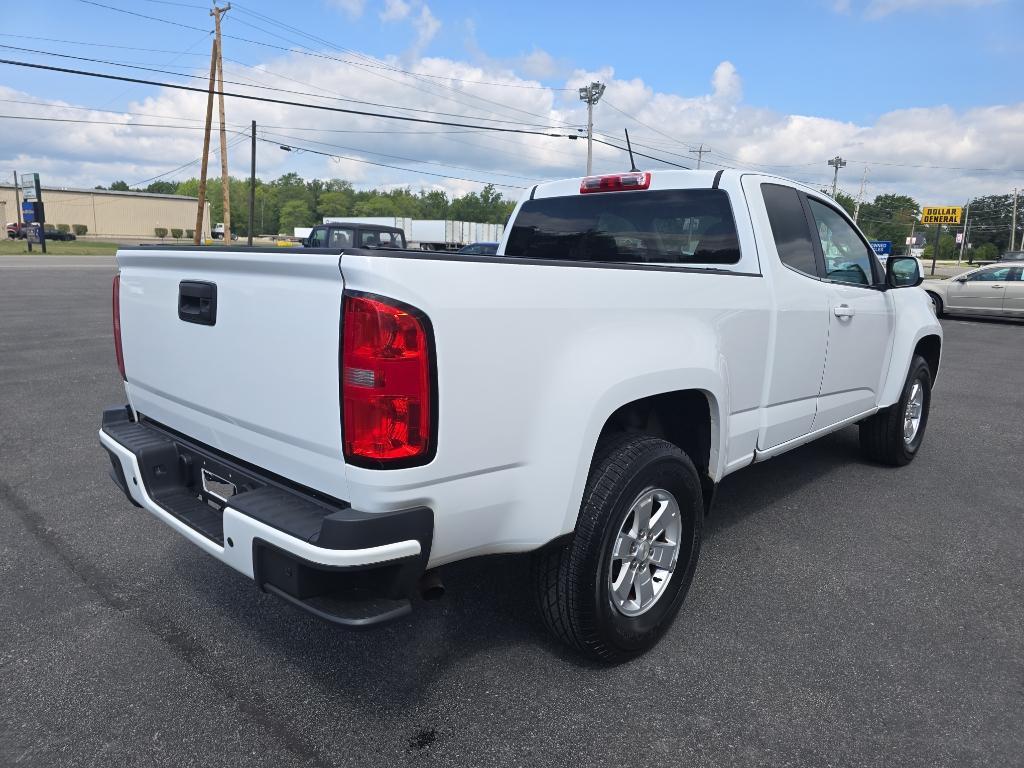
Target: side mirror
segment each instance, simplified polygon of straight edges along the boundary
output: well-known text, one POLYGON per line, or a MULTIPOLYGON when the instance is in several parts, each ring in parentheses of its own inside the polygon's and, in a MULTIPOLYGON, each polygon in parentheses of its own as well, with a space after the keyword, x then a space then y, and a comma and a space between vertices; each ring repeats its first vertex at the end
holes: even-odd
POLYGON ((916 258, 909 256, 890 256, 886 263, 886 285, 890 288, 904 288, 918 286, 924 281, 916 258))
POLYGON ((300 242, 303 247, 310 247, 309 244, 309 238, 307 237, 308 238, 303 238, 300 242))

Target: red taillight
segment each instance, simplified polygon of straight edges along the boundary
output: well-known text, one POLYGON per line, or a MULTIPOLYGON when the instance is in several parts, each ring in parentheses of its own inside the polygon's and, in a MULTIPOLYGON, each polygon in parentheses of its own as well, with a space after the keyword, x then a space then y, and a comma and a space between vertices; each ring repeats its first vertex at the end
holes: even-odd
POLYGON ((580 187, 580 193, 608 192, 634 190, 645 190, 649 188, 651 181, 651 174, 647 172, 632 172, 628 173, 585 177, 582 181, 580 187))
POLYGON ((341 387, 344 454, 347 460, 374 466, 379 462, 394 466, 399 462, 415 463, 428 459, 432 453, 432 405, 431 342, 427 319, 418 310, 383 298, 345 294, 342 333, 341 387))
POLYGON ((126 380, 125 366, 123 355, 120 314, 120 277, 118 273, 113 279, 112 294, 113 331, 116 357, 118 368, 123 380, 126 380))

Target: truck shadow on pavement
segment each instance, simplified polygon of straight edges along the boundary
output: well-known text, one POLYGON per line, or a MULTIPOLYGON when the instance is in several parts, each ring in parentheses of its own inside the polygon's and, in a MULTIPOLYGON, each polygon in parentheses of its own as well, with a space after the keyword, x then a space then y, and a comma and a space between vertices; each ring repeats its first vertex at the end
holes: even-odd
MULTIPOLYGON (((257 644, 262 659, 281 659, 297 667, 336 696, 385 710, 416 705, 444 678, 449 667, 478 665, 474 658, 499 652, 507 664, 511 656, 530 666, 567 662, 581 669, 599 671, 607 667, 584 661, 549 638, 533 605, 529 561, 527 556, 491 556, 457 563, 441 569, 448 593, 437 602, 416 601, 412 615, 389 625, 363 633, 343 630, 297 611, 275 597, 254 590, 251 582, 210 560, 196 568, 193 548, 181 543, 179 578, 192 582, 191 599, 210 604, 199 608, 219 614, 234 625, 230 628, 257 644)), ((716 534, 829 474, 860 460, 856 429, 846 429, 764 463, 748 467, 723 481, 714 509, 705 526, 705 541, 713 540, 716 534)))

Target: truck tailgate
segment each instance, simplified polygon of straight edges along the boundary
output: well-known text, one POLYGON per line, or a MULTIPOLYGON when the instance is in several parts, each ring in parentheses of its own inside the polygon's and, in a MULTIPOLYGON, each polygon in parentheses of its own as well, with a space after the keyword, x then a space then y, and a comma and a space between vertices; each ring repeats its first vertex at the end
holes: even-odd
POLYGON ((301 250, 222 250, 206 248, 174 250, 125 249, 117 253, 120 276, 120 313, 128 398, 140 414, 234 457, 342 500, 347 498, 341 439, 339 392, 339 335, 343 285, 338 254, 301 250), (217 293, 214 324, 179 318, 179 294, 188 294, 188 284, 213 284, 217 293))

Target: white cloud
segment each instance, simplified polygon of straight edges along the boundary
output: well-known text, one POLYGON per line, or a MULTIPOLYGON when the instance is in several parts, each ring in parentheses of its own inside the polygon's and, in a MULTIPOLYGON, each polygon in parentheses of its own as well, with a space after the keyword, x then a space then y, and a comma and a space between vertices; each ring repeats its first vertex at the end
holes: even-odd
POLYGON ((421 0, 385 0, 385 5, 379 16, 382 22, 387 23, 405 22, 411 25, 415 33, 414 41, 405 53, 404 58, 411 61, 418 59, 442 26, 441 22, 434 16, 429 6, 421 0))
POLYGON ((865 16, 870 19, 877 19, 895 13, 905 11, 932 10, 942 7, 953 7, 972 8, 994 4, 1003 0, 870 0, 865 10, 865 16))
POLYGON ((357 18, 361 16, 365 9, 366 0, 327 0, 330 5, 341 10, 351 18, 357 18))
POLYGON ((393 22, 403 20, 408 17, 411 8, 410 4, 402 0, 385 0, 385 6, 383 11, 379 15, 380 19, 385 22, 393 22))
MULTIPOLYGON (((871 124, 858 124, 821 115, 791 115, 743 102, 742 76, 730 62, 722 62, 707 74, 708 86, 699 94, 660 93, 639 78, 619 79, 611 68, 572 72, 563 85, 570 90, 599 78, 609 86, 594 115, 598 136, 620 144, 626 127, 637 151, 689 166, 697 159, 688 151, 701 142, 714 151, 703 159, 707 166, 751 167, 822 186, 832 179, 826 160, 839 153, 851 163, 840 175, 840 186, 856 194, 863 162, 871 164, 869 195, 903 191, 926 203, 955 203, 974 195, 999 193, 1020 184, 1019 169, 1024 168, 1024 102, 955 111, 949 107, 909 108, 886 113, 871 124), (946 166, 965 170, 946 170, 914 166, 946 166)), ((582 174, 587 150, 583 141, 382 120, 364 116, 228 99, 226 112, 234 130, 244 132, 253 118, 269 143, 259 142, 257 164, 260 177, 273 178, 291 170, 308 177, 345 177, 362 186, 393 185, 446 189, 451 193, 480 188, 471 182, 433 177, 430 173, 527 187, 537 180, 582 174), (396 170, 304 152, 282 152, 279 143, 412 169, 396 170)), ((544 125, 569 135, 585 122, 585 107, 573 92, 550 89, 512 72, 507 62, 473 63, 442 58, 388 59, 381 64, 412 69, 425 77, 416 79, 377 67, 344 66, 291 53, 262 62, 265 72, 238 71, 226 62, 229 78, 254 77, 269 85, 325 94, 323 99, 302 97, 300 101, 483 125, 544 125), (427 113, 364 106, 334 97, 417 108, 427 113)), ((148 117, 74 109, 71 103, 40 109, 24 102, 41 98, 0 85, 0 98, 22 101, 8 108, 14 114, 105 121, 115 125, 54 123, 0 120, 0 167, 42 172, 45 184, 91 187, 121 178, 133 184, 198 158, 201 151, 202 131, 141 127, 132 123, 182 124, 197 127, 205 107, 204 94, 161 90, 129 108, 148 117)), ((624 169, 627 162, 622 152, 597 143, 594 154, 596 172, 624 169)), ((248 172, 248 141, 244 141, 231 152, 231 167, 238 176, 248 172)), ((186 178, 198 171, 194 165, 168 178, 186 178)), ((637 158, 647 169, 660 167, 656 161, 637 158)))
POLYGON ((426 47, 433 39, 441 27, 441 23, 432 13, 428 5, 424 4, 420 7, 420 12, 413 22, 413 25, 416 30, 417 34, 415 43, 411 52, 414 57, 418 57, 426 47))

